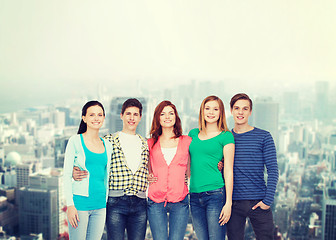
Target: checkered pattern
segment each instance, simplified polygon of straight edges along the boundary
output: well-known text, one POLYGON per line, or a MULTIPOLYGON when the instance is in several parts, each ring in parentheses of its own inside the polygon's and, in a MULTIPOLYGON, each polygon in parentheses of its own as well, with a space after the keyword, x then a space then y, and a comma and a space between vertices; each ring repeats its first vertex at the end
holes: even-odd
POLYGON ((148 184, 148 166, 149 152, 147 143, 145 139, 138 134, 142 141, 142 150, 141 157, 142 161, 137 171, 133 174, 131 170, 127 166, 125 161, 125 157, 120 144, 118 132, 113 134, 107 135, 104 138, 110 142, 111 142, 113 148, 112 152, 110 169, 109 184, 109 190, 124 190, 124 195, 135 195, 139 192, 145 192, 147 188, 148 184))

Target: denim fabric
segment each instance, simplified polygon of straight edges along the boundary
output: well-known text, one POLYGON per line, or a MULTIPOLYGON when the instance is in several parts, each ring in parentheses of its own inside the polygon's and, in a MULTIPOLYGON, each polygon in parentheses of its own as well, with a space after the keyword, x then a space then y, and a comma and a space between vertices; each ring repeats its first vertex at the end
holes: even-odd
POLYGON ((220 213, 225 202, 225 193, 224 188, 220 188, 215 190, 198 193, 190 193, 190 203, 191 211, 193 226, 195 230, 197 238, 200 240, 221 240, 225 239, 225 235, 226 225, 220 227, 219 220, 220 213))
POLYGON ((123 196, 119 197, 109 197, 107 204, 107 210, 106 223, 108 238, 110 240, 124 240, 125 230, 126 228, 128 239, 133 240, 141 240, 145 239, 146 228, 147 222, 147 204, 146 199, 140 198, 136 196, 123 196))
POLYGON ((183 240, 185 233, 188 220, 189 216, 189 199, 188 194, 182 201, 174 203, 168 202, 165 207, 165 202, 160 203, 156 203, 148 198, 148 204, 147 208, 148 212, 148 218, 152 234, 154 240, 183 240), (167 214, 169 213, 169 219, 167 214), (167 232, 169 227, 169 233, 167 232))
POLYGON ((271 209, 264 210, 259 207, 252 211, 252 207, 256 204, 262 200, 234 200, 232 206, 232 210, 231 217, 227 225, 227 234, 229 240, 243 240, 244 237, 246 218, 249 217, 251 223, 256 236, 256 239, 261 240, 268 240, 274 239, 274 226, 272 213, 271 209))
POLYGON ((69 228, 69 234, 70 240, 100 240, 102 237, 104 229, 106 214, 106 208, 102 208, 102 209, 91 210, 87 211, 77 211, 78 213, 79 219, 78 226, 77 228, 73 228, 70 223, 68 224, 69 228))

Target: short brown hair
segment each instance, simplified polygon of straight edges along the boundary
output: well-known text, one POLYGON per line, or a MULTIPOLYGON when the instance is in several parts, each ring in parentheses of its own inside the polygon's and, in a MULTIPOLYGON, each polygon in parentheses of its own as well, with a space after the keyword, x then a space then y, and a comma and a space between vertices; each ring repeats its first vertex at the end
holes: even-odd
POLYGON ((124 102, 122 106, 121 113, 123 115, 125 111, 128 107, 137 107, 139 109, 139 113, 141 117, 142 115, 142 105, 140 101, 138 99, 134 98, 129 98, 131 99, 128 99, 124 102))
POLYGON ((247 94, 243 93, 239 93, 235 95, 231 98, 230 104, 230 108, 232 109, 235 103, 239 100, 248 100, 250 104, 250 110, 252 110, 252 101, 247 94))
POLYGON ((220 113, 217 125, 221 132, 222 131, 229 131, 228 127, 227 126, 225 112, 224 105, 222 101, 219 97, 215 96, 207 96, 202 102, 200 107, 199 120, 199 129, 200 131, 205 130, 206 124, 204 113, 205 104, 210 101, 217 101, 219 106, 220 113))

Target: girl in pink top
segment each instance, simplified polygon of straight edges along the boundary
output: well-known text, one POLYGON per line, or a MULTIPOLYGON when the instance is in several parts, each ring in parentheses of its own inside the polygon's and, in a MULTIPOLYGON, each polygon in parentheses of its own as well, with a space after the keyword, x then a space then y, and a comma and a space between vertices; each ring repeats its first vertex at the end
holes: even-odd
POLYGON ((154 240, 162 239, 167 240, 184 239, 185 232, 189 215, 189 207, 188 188, 185 177, 189 175, 189 147, 191 138, 182 134, 181 121, 179 117, 175 106, 169 101, 163 101, 155 109, 150 133, 151 137, 148 141, 150 156, 149 167, 150 175, 157 180, 151 183, 148 190, 148 218, 152 234, 154 240), (169 211, 169 220, 167 215, 169 211), (169 226, 169 234, 168 231, 168 224, 169 226))

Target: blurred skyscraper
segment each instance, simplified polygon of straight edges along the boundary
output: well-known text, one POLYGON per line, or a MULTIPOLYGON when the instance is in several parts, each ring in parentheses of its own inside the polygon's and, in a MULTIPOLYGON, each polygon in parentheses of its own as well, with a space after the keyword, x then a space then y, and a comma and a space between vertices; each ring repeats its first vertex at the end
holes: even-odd
POLYGON ((283 105, 284 115, 286 118, 287 119, 292 119, 297 120, 300 115, 299 115, 300 113, 298 92, 284 92, 283 97, 283 105))
POLYGON ((37 234, 42 233, 44 239, 49 240, 53 240, 57 239, 58 235, 58 213, 59 211, 58 206, 58 202, 57 189, 50 190, 37 188, 27 187, 23 187, 18 190, 19 221, 19 228, 20 234, 27 235, 31 233, 35 233, 37 234))
POLYGON ((57 191, 57 199, 58 211, 57 215, 58 225, 58 234, 63 234, 66 232, 68 232, 66 216, 66 211, 65 213, 66 205, 65 200, 63 192, 63 185, 62 170, 59 168, 47 168, 32 174, 29 177, 29 187, 39 189, 51 190, 56 189, 57 191))
MULTIPOLYGON (((115 133, 113 132, 121 131, 123 127, 123 123, 121 119, 120 118, 121 111, 123 103, 128 99, 133 97, 116 97, 111 100, 110 109, 108 116, 109 119, 108 126, 110 133, 115 133)), ((137 98, 142 104, 143 109, 142 110, 142 118, 137 128, 137 133, 145 137, 147 136, 147 128, 146 130, 147 122, 147 99, 140 97, 141 98, 137 98)))
POLYGON ((63 234, 67 231, 67 227, 65 209, 65 201, 63 195, 62 169, 48 168, 29 175, 29 185, 18 190, 19 220, 19 224, 20 234, 43 233, 43 238, 52 240, 58 238, 59 234, 63 234))
POLYGON ((278 135, 279 109, 279 105, 278 103, 273 101, 272 98, 257 98, 253 103, 251 120, 250 124, 253 126, 269 131, 271 133, 277 147, 278 149, 278 135))
POLYGON ((0 227, 8 233, 13 234, 14 234, 16 229, 18 225, 18 213, 17 208, 13 203, 14 193, 14 189, 0 189, 1 192, 9 191, 13 191, 13 197, 9 198, 5 196, 0 196, 0 227))
POLYGON ((315 117, 319 120, 327 120, 330 114, 329 113, 329 82, 325 81, 319 81, 315 83, 315 105, 314 103, 315 117))
POLYGON ((325 191, 322 212, 322 232, 323 240, 335 240, 336 238, 336 189, 334 188, 326 188, 325 191))
POLYGON ((57 168, 63 168, 64 162, 64 157, 66 146, 68 142, 69 138, 69 136, 63 136, 65 135, 59 136, 60 135, 56 136, 55 137, 55 145, 54 149, 55 165, 53 165, 57 168))
POLYGON ((25 164, 19 164, 16 166, 17 182, 17 189, 22 188, 20 187, 28 186, 29 182, 29 176, 32 172, 33 174, 34 164, 32 163, 29 163, 25 164))

